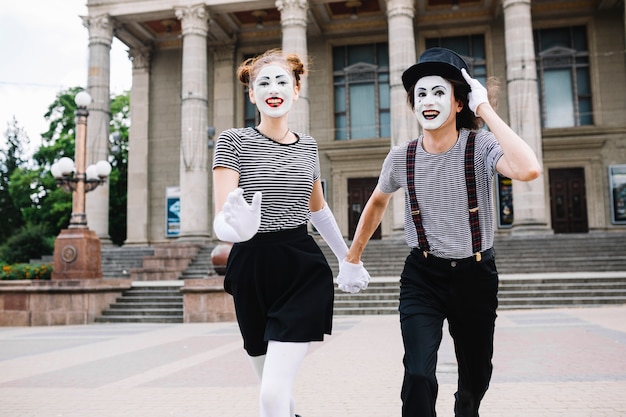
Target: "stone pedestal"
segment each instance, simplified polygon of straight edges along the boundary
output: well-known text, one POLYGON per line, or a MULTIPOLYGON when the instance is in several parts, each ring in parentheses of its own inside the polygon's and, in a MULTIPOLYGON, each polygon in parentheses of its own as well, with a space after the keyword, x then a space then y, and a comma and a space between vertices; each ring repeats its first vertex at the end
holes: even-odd
POLYGON ((54 260, 53 271, 51 276, 52 280, 69 279, 91 279, 102 278, 101 255, 101 243, 95 232, 86 228, 63 229, 56 239, 54 249, 54 260))
POLYGON ((233 297, 224 290, 224 276, 218 276, 205 279, 185 279, 181 292, 184 297, 184 323, 221 322, 236 321, 233 297))

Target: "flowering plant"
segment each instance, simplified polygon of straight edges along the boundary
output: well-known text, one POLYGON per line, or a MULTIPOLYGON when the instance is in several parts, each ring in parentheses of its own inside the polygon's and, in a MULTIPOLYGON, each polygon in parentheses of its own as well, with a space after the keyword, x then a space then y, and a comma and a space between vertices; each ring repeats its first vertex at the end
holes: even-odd
POLYGON ((51 280, 52 265, 48 263, 21 263, 19 264, 0 264, 0 280, 51 280))

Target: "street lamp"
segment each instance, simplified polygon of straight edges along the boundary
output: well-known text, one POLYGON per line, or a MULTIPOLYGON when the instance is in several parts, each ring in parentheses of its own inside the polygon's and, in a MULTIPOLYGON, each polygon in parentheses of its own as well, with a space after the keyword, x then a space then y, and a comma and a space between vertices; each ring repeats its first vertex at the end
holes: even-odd
POLYGON ((76 95, 75 100, 77 106, 76 115, 76 125, 75 162, 69 157, 60 158, 51 168, 51 172, 55 179, 58 186, 68 192, 72 192, 72 212, 68 229, 62 230, 55 241, 54 260, 52 279, 71 279, 102 278, 101 259, 101 246, 100 241, 95 232, 88 229, 85 207, 86 193, 93 190, 105 182, 111 171, 111 165, 106 161, 100 161, 86 168, 86 151, 88 106, 91 102, 91 97, 87 92, 81 91, 76 95))
POLYGON ((105 182, 111 171, 111 165, 106 161, 102 160, 93 165, 86 167, 86 140, 87 118, 89 114, 87 107, 91 102, 91 97, 87 92, 81 91, 76 95, 75 100, 77 106, 76 115, 76 135, 75 152, 76 162, 65 156, 51 166, 51 172, 55 179, 58 186, 69 192, 74 192, 70 228, 87 227, 87 220, 85 210, 85 195, 105 182))

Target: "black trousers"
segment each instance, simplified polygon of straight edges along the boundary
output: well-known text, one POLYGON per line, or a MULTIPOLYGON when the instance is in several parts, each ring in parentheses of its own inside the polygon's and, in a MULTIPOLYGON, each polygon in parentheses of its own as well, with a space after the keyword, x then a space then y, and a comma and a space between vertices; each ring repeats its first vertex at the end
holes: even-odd
POLYGON ((455 417, 477 417, 480 403, 488 388, 492 373, 493 340, 497 305, 498 278, 493 251, 486 251, 480 262, 472 258, 461 260, 446 260, 429 255, 425 257, 421 251, 415 248, 407 258, 401 277, 400 304, 400 321, 405 353, 403 361, 405 370, 401 394, 403 417, 436 417, 435 404, 438 392, 438 383, 436 377, 437 354, 442 338, 444 318, 448 320, 449 331, 453 340, 458 367, 458 385, 455 397, 455 417))

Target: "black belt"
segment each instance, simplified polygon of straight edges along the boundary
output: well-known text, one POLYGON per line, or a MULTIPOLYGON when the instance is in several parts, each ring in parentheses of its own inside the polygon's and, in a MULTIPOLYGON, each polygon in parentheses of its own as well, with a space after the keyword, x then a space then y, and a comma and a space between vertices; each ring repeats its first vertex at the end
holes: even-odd
POLYGON ((451 267, 454 268, 458 266, 479 262, 491 260, 495 257, 495 252, 493 248, 477 253, 467 258, 455 259, 450 259, 437 257, 426 251, 424 251, 419 248, 413 248, 411 254, 416 257, 435 264, 447 267, 451 267))

